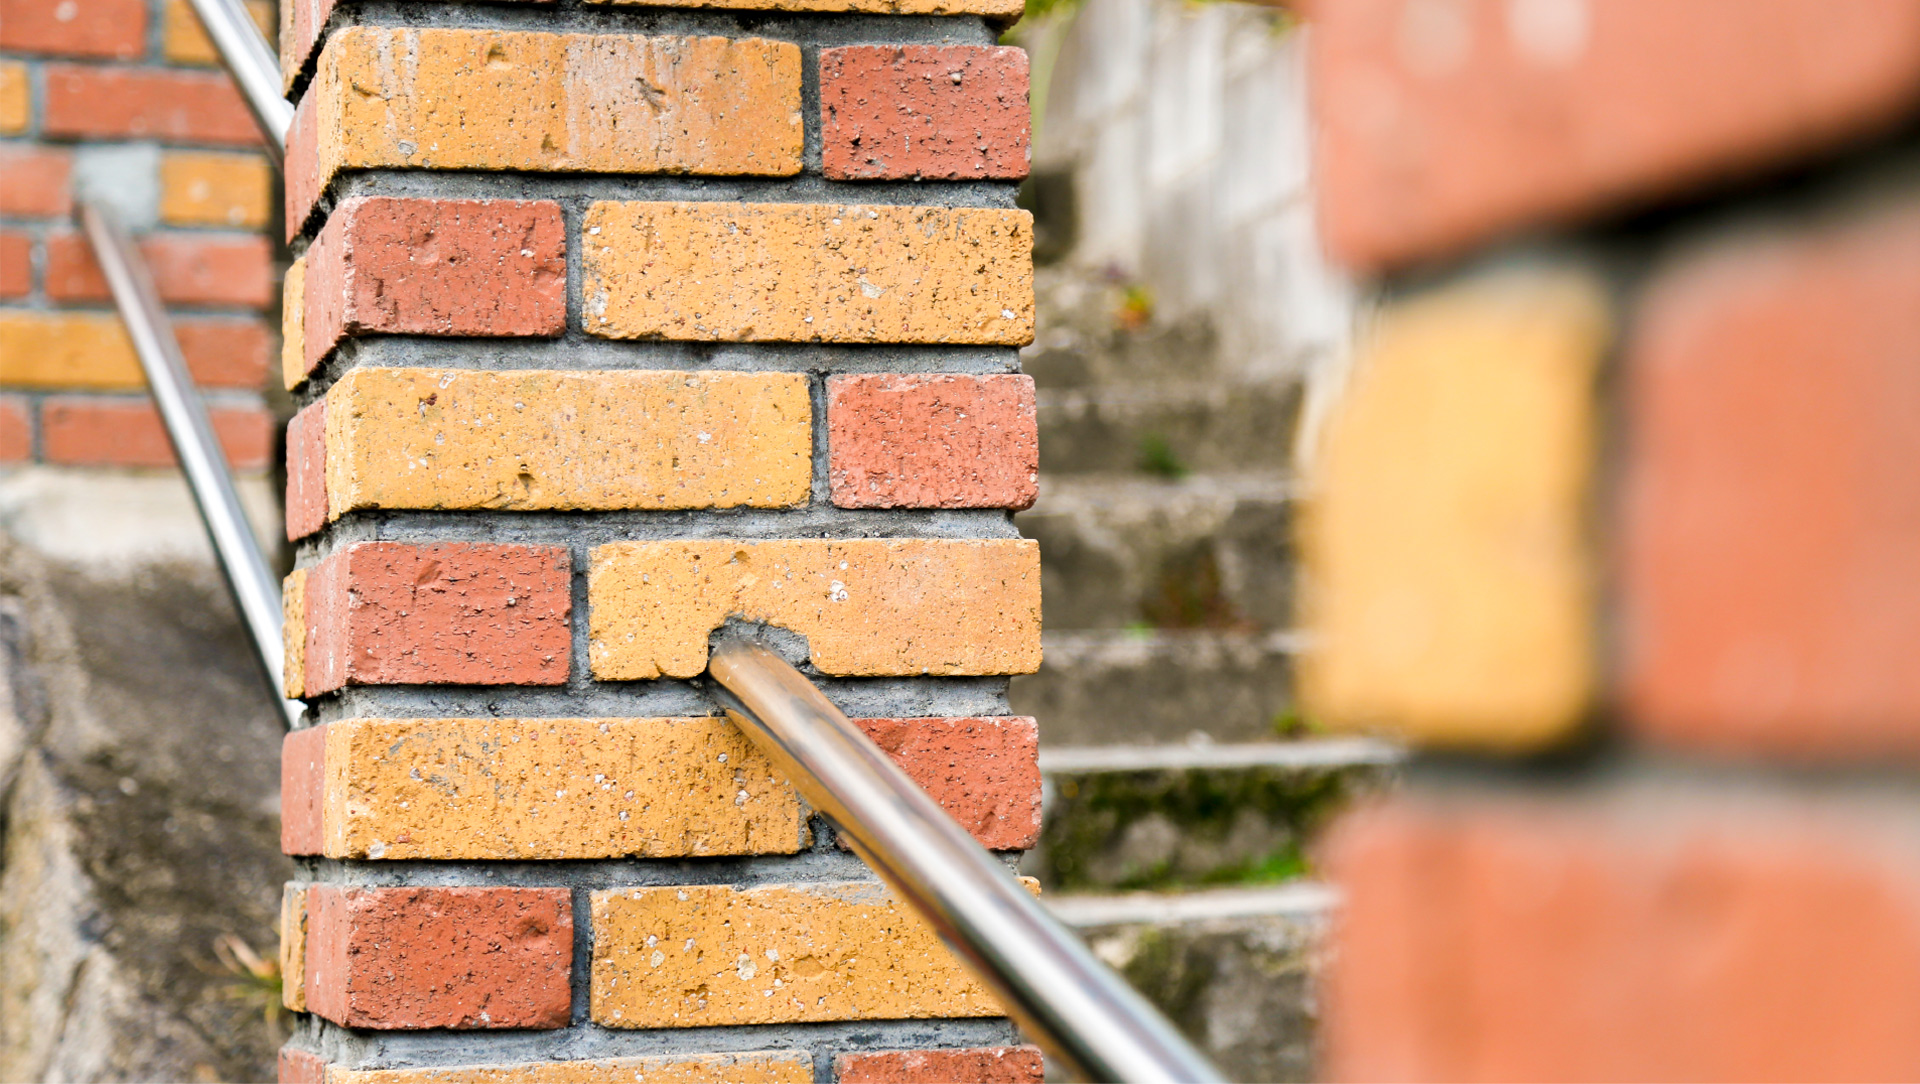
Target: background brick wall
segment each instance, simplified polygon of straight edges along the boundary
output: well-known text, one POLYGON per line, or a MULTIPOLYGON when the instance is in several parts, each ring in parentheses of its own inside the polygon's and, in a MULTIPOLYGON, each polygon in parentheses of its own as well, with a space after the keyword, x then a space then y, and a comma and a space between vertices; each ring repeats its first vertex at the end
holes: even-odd
MULTIPOLYGON (((226 79, 186 0, 10 0, 0 6, 0 405, 0 463, 38 462, 88 467, 150 467, 171 465, 172 453, 90 247, 72 219, 74 194, 84 189, 110 200, 136 235, 174 318, 189 369, 209 395, 217 431, 236 469, 258 471, 269 465, 273 422, 263 402, 272 335, 261 315, 275 308, 273 179, 250 116, 226 79)), ((249 6, 264 28, 272 24, 273 7, 256 1, 249 6)))
POLYGON ((1305 606, 1319 646, 1302 663, 1303 697, 1316 719, 1398 733, 1424 750, 1404 793, 1344 820, 1326 843, 1324 861, 1347 895, 1327 982, 1324 1070, 1335 1079, 1866 1079, 1920 1073, 1910 1018, 1920 1005, 1911 953, 1920 936, 1912 767, 1920 726, 1911 659, 1920 619, 1911 469, 1920 357, 1919 194, 1911 169, 1920 101, 1920 10, 1908 3, 1381 3, 1310 6, 1323 233, 1333 254, 1371 278, 1376 315, 1325 439, 1302 534, 1305 606))

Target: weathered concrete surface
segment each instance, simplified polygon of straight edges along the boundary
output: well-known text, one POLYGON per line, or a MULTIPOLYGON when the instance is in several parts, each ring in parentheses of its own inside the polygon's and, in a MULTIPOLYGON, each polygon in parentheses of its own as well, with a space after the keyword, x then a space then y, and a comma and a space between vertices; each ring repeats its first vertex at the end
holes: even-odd
POLYGON ((0 1080, 269 1080, 279 1036, 263 1019, 279 990, 221 963, 223 941, 232 937, 270 958, 281 883, 292 871, 278 851, 276 783, 280 720, 223 590, 205 566, 134 566, 112 579, 94 579, 56 565, 0 533, 0 795, 4 795, 4 849, 0 851, 0 1080))

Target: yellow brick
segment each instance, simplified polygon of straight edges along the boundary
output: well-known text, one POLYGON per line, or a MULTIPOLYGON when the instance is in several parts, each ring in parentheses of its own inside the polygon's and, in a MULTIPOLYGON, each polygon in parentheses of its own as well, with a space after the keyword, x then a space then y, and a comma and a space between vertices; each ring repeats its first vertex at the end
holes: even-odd
POLYGON ((795 853, 810 837, 795 789, 737 728, 724 718, 658 718, 654 719, 476 719, 348 720, 330 724, 326 733, 326 780, 321 821, 327 856, 337 858, 525 860, 795 853))
POLYGON ((484 169, 787 176, 801 169, 800 52, 794 44, 757 39, 653 37, 474 30, 353 27, 331 35, 319 63, 315 104, 319 186, 342 168, 484 169))
POLYGON ((717 8, 736 10, 759 10, 872 13, 902 15, 981 15, 1009 20, 1022 14, 1026 0, 588 0, 588 2, 621 5, 643 4, 660 7, 717 8))
POLYGON ((308 570, 296 569, 283 580, 283 637, 285 694, 290 700, 304 697, 304 653, 305 643, 304 614, 304 592, 308 570))
POLYGON ((1485 277, 1401 303, 1385 313, 1359 361, 1357 380, 1331 427, 1303 530, 1309 624, 1319 645, 1301 661, 1304 706, 1318 720, 1342 726, 1390 727, 1423 744, 1531 749, 1568 735, 1587 713, 1594 689, 1594 560, 1587 534, 1595 451, 1595 380, 1611 332, 1601 285, 1582 273, 1538 270, 1485 277))
POLYGON ((328 1067, 324 1084, 812 1084, 812 1055, 803 1051, 770 1051, 750 1053, 659 1056, 578 1061, 426 1068, 359 1070, 328 1067))
POLYGON ((145 388, 145 379, 129 339, 117 316, 101 313, 0 310, 0 385, 13 387, 111 389, 145 388))
POLYGON ((257 229, 268 221, 272 188, 268 162, 260 155, 199 152, 169 152, 161 158, 161 217, 167 224, 187 226, 219 226, 257 229))
POLYGON ((304 352, 304 320, 305 298, 304 284, 305 256, 291 262, 286 272, 283 284, 281 365, 284 385, 290 391, 305 381, 308 372, 304 352))
POLYGON ((811 409, 806 376, 792 373, 487 371, 363 368, 350 371, 327 392, 327 489, 331 516, 359 509, 675 509, 721 507, 787 507, 807 502, 811 480, 811 409))
POLYGON ((591 977, 591 1015, 596 1024, 623 1028, 718 1026, 841 1020, 997 1016, 1003 1013, 995 998, 942 945, 929 927, 877 882, 763 886, 745 889, 702 885, 597 891, 591 901, 594 938, 591 977))
POLYGON ((584 221, 584 290, 587 331, 604 337, 690 340, 1025 344, 1032 340, 1034 313, 1031 255, 1032 217, 1027 211, 1002 209, 872 205, 604 202, 591 205, 584 221))
MULTIPOLYGON (((164 16, 163 51, 166 58, 173 63, 190 65, 219 66, 221 62, 217 52, 187 0, 169 0, 164 16)), ((247 11, 269 43, 277 40, 278 27, 273 0, 244 0, 247 11)))
POLYGON ((0 135, 12 135, 25 131, 31 120, 31 96, 27 65, 18 62, 0 61, 0 135))
POLYGON ((304 979, 304 961, 306 948, 307 920, 306 898, 308 885, 290 882, 283 886, 280 929, 281 933, 279 958, 282 984, 282 1002, 285 1008, 295 1012, 305 1012, 304 979))
POLYGON ((786 628, 807 637, 814 667, 834 675, 979 675, 1031 673, 1040 663, 1040 576, 1038 546, 1030 540, 857 539, 753 541, 716 540, 613 543, 595 548, 589 579, 592 671, 601 680, 649 680, 663 675, 690 678, 705 670, 709 634, 733 615, 786 628))

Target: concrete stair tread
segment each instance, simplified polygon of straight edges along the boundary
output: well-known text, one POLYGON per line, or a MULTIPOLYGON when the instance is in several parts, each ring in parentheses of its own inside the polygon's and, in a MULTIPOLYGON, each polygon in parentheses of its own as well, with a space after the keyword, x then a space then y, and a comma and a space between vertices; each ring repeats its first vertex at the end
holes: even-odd
POLYGON ((1243 470, 1249 467, 1284 469, 1291 461, 1292 427, 1300 392, 1298 379, 1291 376, 1257 380, 1039 390, 1037 399, 1041 468, 1045 473, 1114 471, 1132 467, 1169 474, 1185 471, 1243 470))
POLYGON ((1304 879, 1269 886, 1193 889, 1170 892, 1131 892, 1110 894, 1074 893, 1044 894, 1041 899, 1051 913, 1063 923, 1078 929, 1137 924, 1181 924, 1278 916, 1303 921, 1316 921, 1327 916, 1339 903, 1339 892, 1330 884, 1304 879))
POLYGON ((1075 774, 1199 769, 1220 770, 1268 768, 1305 769, 1399 765, 1407 755, 1403 747, 1385 741, 1359 737, 1332 738, 1230 744, 1043 746, 1038 757, 1042 774, 1075 774))

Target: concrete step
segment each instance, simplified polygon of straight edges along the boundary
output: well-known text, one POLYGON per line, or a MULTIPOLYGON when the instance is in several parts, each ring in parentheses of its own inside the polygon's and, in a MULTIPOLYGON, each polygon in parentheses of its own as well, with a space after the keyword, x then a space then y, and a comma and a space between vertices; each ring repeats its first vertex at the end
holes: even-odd
POLYGON ((1039 390, 1037 398, 1041 469, 1043 473, 1133 472, 1172 477, 1197 472, 1285 471, 1291 460, 1292 436, 1301 390, 1297 378, 1278 377, 1253 381, 1190 380, 1175 384, 1039 390))
POLYGON ((1041 841, 1022 861, 1022 869, 1051 891, 1148 889, 1271 882, 1299 876, 1306 870, 1307 842, 1327 818, 1357 797, 1385 785, 1403 756, 1396 746, 1364 739, 1346 738, 1227 745, 1042 747, 1043 805, 1041 841))
POLYGON ((1043 475, 1037 504, 1015 518, 1023 535, 1041 542, 1044 624, 1051 629, 1119 628, 1142 623, 1157 627, 1274 628, 1288 625, 1292 609, 1291 522, 1292 489, 1284 474, 1199 474, 1176 480, 1124 475, 1043 475))
POLYGON ((1229 742, 1271 740, 1292 722, 1291 659, 1301 642, 1298 634, 1159 630, 1151 631, 1099 630, 1043 633, 1044 662, 1038 673, 1014 678, 1010 689, 1014 711, 1040 719, 1042 743, 1064 745, 1125 744, 1179 744, 1195 739, 1229 742))
POLYGON ((1338 894, 1324 884, 1297 882, 1258 889, 1223 889, 1171 895, 1145 893, 1116 896, 1042 895, 1051 911, 1085 938, 1092 951, 1167 1015, 1231 1080, 1285 1082, 1312 1080, 1317 1009, 1311 984, 1338 894))
MULTIPOLYGON (((1131 329, 1114 323, 1110 312, 1087 308, 1062 319, 1062 314, 1048 309, 1043 301, 1039 315, 1046 326, 1037 329, 1035 342, 1021 351, 1022 368, 1042 390, 1137 385, 1167 386, 1182 383, 1214 381, 1225 375, 1218 362, 1218 345, 1211 324, 1201 319, 1131 329)), ((1118 290, 1101 295, 1112 302, 1120 298, 1118 290)))

